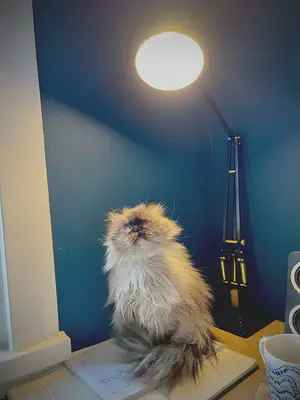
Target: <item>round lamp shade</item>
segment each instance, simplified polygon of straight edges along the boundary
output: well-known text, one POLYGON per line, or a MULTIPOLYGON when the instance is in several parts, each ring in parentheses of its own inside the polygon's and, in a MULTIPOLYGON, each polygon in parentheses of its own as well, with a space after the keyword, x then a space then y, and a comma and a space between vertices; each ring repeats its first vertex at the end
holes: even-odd
POLYGON ((145 41, 140 47, 137 53, 135 63, 137 71, 142 80, 150 86, 160 90, 171 91, 182 89, 188 86, 196 80, 202 72, 204 64, 204 60, 203 53, 199 45, 189 36, 175 32, 166 32, 156 35, 145 41))

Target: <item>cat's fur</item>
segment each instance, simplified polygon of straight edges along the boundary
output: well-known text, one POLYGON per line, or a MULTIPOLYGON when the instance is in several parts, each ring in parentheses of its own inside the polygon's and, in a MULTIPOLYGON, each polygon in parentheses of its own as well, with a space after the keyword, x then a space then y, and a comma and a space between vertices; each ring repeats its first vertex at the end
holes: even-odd
POLYGON ((164 207, 158 204, 141 204, 133 208, 125 208, 121 211, 112 211, 108 214, 106 239, 104 243, 107 249, 104 269, 109 275, 109 302, 114 304, 113 324, 116 330, 119 344, 128 349, 128 357, 136 362, 135 375, 146 375, 162 384, 172 387, 184 379, 196 378, 205 356, 214 355, 212 328, 213 322, 210 312, 210 307, 212 296, 209 288, 199 273, 192 265, 188 252, 184 246, 176 241, 182 231, 177 223, 166 217, 164 207))

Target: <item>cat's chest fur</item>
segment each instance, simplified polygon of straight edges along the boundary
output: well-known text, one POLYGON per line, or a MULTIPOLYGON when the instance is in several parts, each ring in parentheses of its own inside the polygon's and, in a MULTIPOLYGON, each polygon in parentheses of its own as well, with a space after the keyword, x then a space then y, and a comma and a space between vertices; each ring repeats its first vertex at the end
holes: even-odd
POLYGON ((171 277, 167 272, 163 257, 155 257, 134 259, 136 258, 125 258, 116 263, 109 273, 109 283, 110 291, 109 295, 110 301, 114 303, 116 312, 123 316, 130 323, 131 320, 138 320, 144 326, 151 330, 162 330, 157 324, 157 319, 168 321, 175 305, 180 302, 180 296, 171 277))

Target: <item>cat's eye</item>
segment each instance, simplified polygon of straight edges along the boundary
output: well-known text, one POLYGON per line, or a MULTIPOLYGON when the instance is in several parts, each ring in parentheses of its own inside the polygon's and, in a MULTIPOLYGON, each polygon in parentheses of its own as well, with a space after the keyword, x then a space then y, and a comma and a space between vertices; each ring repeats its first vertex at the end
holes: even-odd
POLYGON ((131 232, 132 228, 130 224, 126 224, 123 226, 123 230, 126 232, 131 232))

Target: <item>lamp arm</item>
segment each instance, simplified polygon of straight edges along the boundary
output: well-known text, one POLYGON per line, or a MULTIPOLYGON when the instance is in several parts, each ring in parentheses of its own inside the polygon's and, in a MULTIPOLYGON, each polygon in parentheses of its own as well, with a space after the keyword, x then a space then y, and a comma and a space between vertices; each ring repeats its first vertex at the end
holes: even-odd
POLYGON ((234 132, 230 127, 220 109, 208 91, 204 88, 202 88, 204 96, 205 99, 211 109, 221 124, 226 134, 229 138, 235 136, 234 132))

